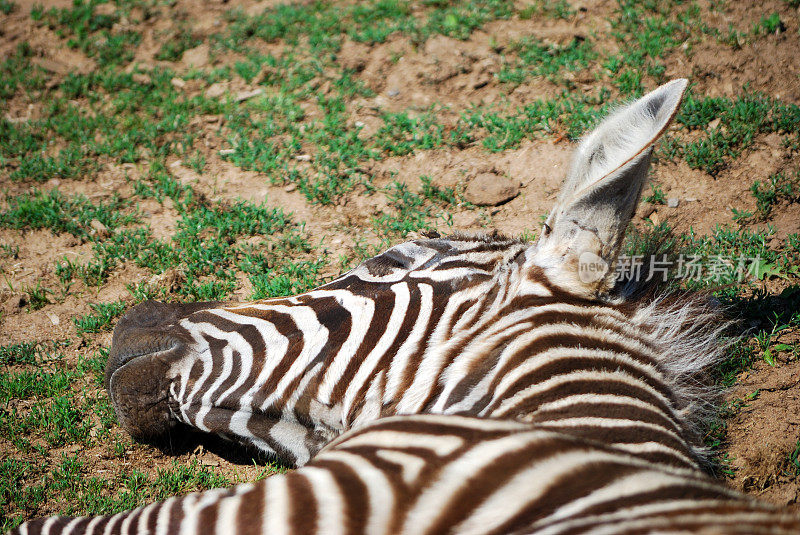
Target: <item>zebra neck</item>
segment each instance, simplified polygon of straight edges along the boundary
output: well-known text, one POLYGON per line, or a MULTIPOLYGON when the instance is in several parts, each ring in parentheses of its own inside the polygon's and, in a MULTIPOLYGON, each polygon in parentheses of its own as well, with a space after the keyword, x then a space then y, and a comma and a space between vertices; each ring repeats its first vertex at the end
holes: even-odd
POLYGON ((400 406, 400 412, 424 412, 477 415, 537 422, 546 428, 615 446, 653 461, 698 466, 698 451, 691 428, 684 420, 674 386, 662 370, 661 362, 666 358, 659 347, 639 328, 630 324, 630 319, 614 307, 538 299, 525 313, 517 311, 465 335, 466 344, 453 340, 452 354, 439 375, 437 394, 424 405, 416 407, 400 406))

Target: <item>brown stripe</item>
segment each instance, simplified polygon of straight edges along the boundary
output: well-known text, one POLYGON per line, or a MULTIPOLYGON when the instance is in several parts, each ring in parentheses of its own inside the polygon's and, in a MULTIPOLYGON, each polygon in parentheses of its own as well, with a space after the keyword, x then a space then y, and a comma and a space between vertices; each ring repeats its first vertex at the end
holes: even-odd
POLYGON ((215 533, 215 529, 218 517, 220 502, 224 497, 219 497, 216 501, 204 506, 197 515, 197 524, 201 532, 210 533, 215 533))
POLYGON ((637 472, 642 469, 615 461, 604 461, 581 465, 548 480, 547 490, 539 499, 529 502, 523 510, 507 519, 504 523, 489 533, 501 534, 522 530, 532 524, 553 514, 557 509, 608 485, 617 479, 637 472))
POLYGON ((555 409, 540 410, 535 413, 530 420, 525 420, 534 423, 547 423, 577 417, 596 417, 626 419, 658 425, 680 434, 683 430, 672 419, 668 418, 666 414, 651 407, 642 407, 626 403, 624 398, 617 401, 606 401, 594 402, 584 401, 572 403, 567 406, 555 409))
POLYGON ((515 404, 513 411, 505 415, 498 415, 494 414, 500 407, 500 402, 493 403, 487 412, 487 416, 497 416, 507 418, 517 418, 526 417, 536 411, 542 404, 558 400, 567 397, 580 394, 610 394, 639 399, 662 410, 666 413, 670 413, 670 408, 643 386, 632 385, 626 382, 614 379, 605 379, 601 380, 589 378, 590 379, 577 379, 554 386, 546 391, 533 393, 515 404))
POLYGON ((371 295, 365 297, 372 300, 375 306, 372 318, 368 325, 359 325, 354 328, 359 329, 367 328, 362 342, 354 354, 349 360, 344 371, 335 383, 331 396, 331 403, 335 404, 343 400, 347 388, 355 376, 359 368, 363 365, 366 358, 386 331, 392 313, 396 304, 396 295, 387 284, 371 295))
MULTIPOLYGON (((561 454, 574 448, 574 444, 558 438, 544 438, 535 441, 535 447, 523 447, 507 452, 492 462, 475 472, 464 480, 459 490, 454 493, 446 505, 442 508, 442 512, 433 524, 424 533, 435 534, 450 532, 452 528, 467 518, 487 499, 497 490, 504 486, 521 471, 557 453, 561 454)), ((536 518, 532 518, 529 523, 533 522, 536 518)), ((507 529, 503 533, 511 531, 507 529)))
POLYGON ((345 524, 345 533, 356 534, 366 533, 366 528, 371 506, 367 487, 364 482, 357 474, 353 468, 343 462, 330 460, 321 460, 314 463, 316 467, 328 470, 333 476, 342 496, 344 505, 343 513, 345 524))
POLYGON ((287 499, 289 506, 289 518, 288 522, 292 532, 301 535, 312 534, 325 527, 318 525, 319 518, 318 506, 312 486, 308 479, 300 472, 291 472, 285 476, 287 484, 287 499))
POLYGON ((264 480, 254 483, 254 488, 247 492, 241 495, 241 501, 236 520, 236 528, 235 533, 238 535, 258 535, 262 534, 262 528, 266 487, 266 483, 264 480))

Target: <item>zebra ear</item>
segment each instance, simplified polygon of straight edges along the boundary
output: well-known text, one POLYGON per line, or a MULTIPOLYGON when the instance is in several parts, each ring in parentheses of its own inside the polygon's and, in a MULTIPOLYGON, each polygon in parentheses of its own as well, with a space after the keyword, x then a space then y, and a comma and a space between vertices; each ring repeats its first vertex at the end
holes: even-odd
POLYGON ((572 293, 591 298, 607 293, 614 285, 614 268, 626 229, 639 202, 655 141, 661 136, 676 113, 687 85, 687 80, 680 79, 667 83, 608 117, 580 143, 556 205, 547 219, 542 233, 532 252, 530 261, 544 270, 549 281, 572 293))

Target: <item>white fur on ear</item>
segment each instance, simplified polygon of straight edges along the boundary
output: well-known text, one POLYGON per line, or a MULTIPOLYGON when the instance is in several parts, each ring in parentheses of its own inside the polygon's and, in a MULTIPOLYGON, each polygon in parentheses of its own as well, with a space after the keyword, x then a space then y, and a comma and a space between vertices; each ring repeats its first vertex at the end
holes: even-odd
POLYGON ((550 282, 576 295, 592 298, 607 292, 614 286, 614 267, 626 229, 638 204, 646 177, 653 145, 664 132, 678 110, 687 83, 686 79, 677 79, 662 86, 609 116, 580 143, 556 205, 545 223, 544 229, 528 261, 544 269, 550 282))

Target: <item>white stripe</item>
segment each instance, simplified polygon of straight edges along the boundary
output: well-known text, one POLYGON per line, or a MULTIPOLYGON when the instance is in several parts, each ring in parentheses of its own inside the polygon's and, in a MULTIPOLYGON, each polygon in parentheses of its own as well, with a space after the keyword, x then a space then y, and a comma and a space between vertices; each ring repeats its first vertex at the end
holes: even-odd
POLYGON ((59 518, 58 516, 54 516, 46 519, 42 526, 41 531, 42 534, 45 535, 49 534, 50 531, 59 518))
MULTIPOLYGON (((407 283, 397 283, 390 287, 395 296, 394 306, 383 334, 373 349, 360 365, 355 375, 349 382, 344 396, 343 409, 343 426, 348 427, 354 415, 350 414, 357 395, 363 386, 373 373, 380 360, 386 353, 397 337, 400 328, 407 313, 410 300, 410 293, 407 283)), ((369 326, 353 326, 366 330, 369 326)), ((338 381, 349 380, 345 377, 340 377, 338 381)))
POLYGON ((170 535, 169 528, 170 520, 173 513, 172 509, 176 503, 179 503, 179 499, 175 497, 171 497, 164 502, 158 513, 156 524, 156 535, 170 535))
POLYGON ((291 531, 291 527, 289 523, 289 503, 288 499, 289 495, 287 477, 298 477, 291 473, 289 476, 285 475, 278 475, 267 478, 263 483, 265 486, 264 509, 263 523, 261 529, 261 533, 272 535, 288 535, 291 531))
POLYGON ((73 531, 78 523, 86 519, 84 517, 79 517, 71 520, 62 530, 61 535, 70 535, 73 531))
MULTIPOLYGON (((465 453, 441 469, 436 480, 417 496, 414 504, 406 516, 404 525, 400 532, 409 533, 423 533, 431 530, 434 522, 447 511, 447 507, 454 494, 464 488, 465 483, 499 458, 513 452, 523 451, 529 448, 532 441, 553 436, 549 433, 537 432, 529 432, 509 435, 496 439, 478 443, 465 453)), ((542 492, 544 488, 542 482, 547 480, 538 475, 527 479, 528 484, 524 496, 532 498, 542 492), (535 486, 530 485, 531 480, 537 482, 535 486)), ((509 514, 520 496, 519 487, 514 492, 514 499, 503 504, 494 514, 504 517, 509 514)), ((485 533, 491 530, 492 525, 484 523, 480 532, 485 533)), ((569 469, 563 462, 556 463, 560 470, 569 469)), ((454 532, 462 533, 463 530, 455 529, 454 532)), ((585 452, 581 452, 582 456, 586 457, 585 452)))
MULTIPOLYGON (((386 430, 377 430, 364 432, 353 437, 346 437, 344 441, 339 442, 335 445, 341 449, 364 447, 395 449, 410 447, 428 449, 438 456, 449 455, 464 444, 464 440, 456 435, 433 435, 421 433, 386 430)), ((322 459, 330 450, 326 448, 314 459, 322 459)))
MULTIPOLYGON (((595 317, 608 312, 618 313, 612 309, 597 307, 582 307, 561 303, 554 303, 521 310, 506 314, 498 318, 496 314, 486 314, 488 327, 478 324, 468 331, 460 333, 449 342, 451 347, 469 341, 443 374, 442 381, 445 386, 443 392, 433 410, 441 412, 445 410, 444 405, 453 389, 480 361, 486 358, 487 352, 496 346, 501 339, 510 337, 534 326, 537 317, 555 312, 564 314, 595 317), (474 333, 481 331, 479 336, 474 333)), ((550 326, 572 326, 571 324, 559 323, 543 325, 512 340, 500 356, 497 363, 490 372, 485 374, 463 399, 447 409, 448 413, 471 411, 475 409, 475 404, 489 392, 489 387, 511 357, 516 356, 516 350, 530 343, 537 335, 548 334, 556 331, 547 331, 550 326)), ((544 364, 538 357, 535 361, 544 364)), ((561 327, 553 327, 561 332, 561 327)))
POLYGON ((304 467, 302 475, 307 478, 315 498, 318 510, 318 519, 317 528, 319 533, 335 535, 343 534, 346 524, 344 516, 345 498, 332 473, 328 470, 315 467, 304 467))
POLYGON ((136 529, 138 533, 145 533, 147 530, 147 526, 149 519, 155 509, 156 510, 161 504, 157 502, 147 505, 144 509, 138 520, 136 529))
POLYGON ((85 530, 87 535, 90 535, 94 533, 95 527, 106 517, 99 516, 92 519, 87 526, 85 530))
POLYGON ((681 423, 677 418, 675 414, 669 413, 665 413, 660 409, 638 398, 631 397, 627 395, 586 393, 566 396, 553 401, 544 403, 537 408, 537 416, 547 418, 547 411, 555 411, 563 409, 568 409, 577 404, 607 404, 622 405, 628 407, 634 407, 652 412, 667 419, 672 422, 675 430, 683 429, 681 423))
POLYGON ((689 465, 695 466, 698 464, 685 454, 675 449, 660 443, 651 441, 640 443, 622 443, 616 442, 611 445, 615 448, 620 449, 635 455, 660 452, 672 456, 689 465))
MULTIPOLYGON (((212 403, 211 399, 221 385, 229 376, 233 367, 233 349, 230 343, 222 348, 222 370, 217 378, 207 389, 201 399, 201 408, 197 411, 196 420, 204 428, 209 429, 205 424, 204 419, 214 405, 219 406, 221 398, 216 401, 216 403, 212 403)), ((244 359, 242 359, 242 367, 247 369, 249 375, 249 369, 252 362, 252 355, 249 363, 244 359)), ((242 378, 246 376, 243 369, 240 375, 242 378)))
MULTIPOLYGON (((542 382, 526 387, 510 398, 505 398, 497 408, 488 415, 488 408, 481 411, 480 416, 503 417, 514 411, 519 404, 533 396, 542 393, 566 383, 583 380, 588 380, 600 382, 607 380, 619 381, 645 390, 668 406, 672 405, 663 395, 641 380, 623 372, 604 372, 588 370, 581 370, 556 376, 542 382)), ((502 392, 497 392, 494 399, 500 398, 502 392)))
MULTIPOLYGON (((246 509, 248 505, 246 501, 244 503, 241 495, 234 495, 220 500, 218 510, 218 514, 215 529, 216 533, 225 534, 232 533, 237 526, 237 517, 239 509, 243 504, 246 509)), ((205 525, 202 527, 207 529, 205 525)))
POLYGON ((333 390, 353 357, 362 344, 367 330, 363 327, 369 325, 372 320, 375 305, 373 301, 345 290, 335 290, 331 291, 314 291, 314 297, 334 297, 338 302, 351 316, 351 328, 347 338, 341 348, 333 357, 324 375, 317 392, 317 399, 324 404, 330 404, 333 390))
POLYGON ((442 369, 448 364, 447 360, 450 355, 449 347, 453 340, 448 333, 448 325, 454 320, 454 316, 462 304, 475 298, 483 291, 478 287, 469 291, 465 291, 454 294, 446 301, 445 309, 436 320, 436 325, 427 343, 427 347, 417 369, 410 387, 402 394, 396 410, 398 414, 416 414, 422 412, 422 407, 436 385, 436 379, 440 374, 442 369))
POLYGON ((431 317, 433 304, 433 291, 432 286, 420 283, 417 287, 420 293, 419 302, 419 312, 412 331, 400 347, 392 360, 388 373, 386 388, 383 400, 384 404, 392 403, 402 395, 400 391, 405 373, 412 355, 417 353, 431 317))
MULTIPOLYGON (((582 526, 590 527, 602 523, 610 523, 616 520, 629 520, 634 519, 638 516, 647 517, 654 517, 660 513, 664 514, 679 511, 684 511, 689 515, 695 516, 694 509, 730 505, 730 503, 718 500, 670 500, 651 503, 620 509, 610 513, 588 516, 576 519, 570 518, 551 526, 540 527, 536 529, 537 525, 547 524, 552 521, 549 517, 534 524, 531 528, 536 530, 537 535, 554 535, 567 531, 573 531, 582 526)), ((619 529, 619 524, 611 524, 612 528, 611 533, 616 533, 619 529)), ((594 529, 606 529, 602 526, 594 529)), ((752 514, 761 514, 759 511, 752 514)))
POLYGON ((311 430, 303 425, 294 421, 288 419, 287 415, 285 415, 269 428, 269 436, 286 447, 290 451, 295 455, 295 461, 298 466, 306 464, 310 458, 310 453, 305 443, 308 435, 311 430))
POLYGON ((375 452, 376 456, 397 466, 401 474, 402 479, 406 485, 412 485, 419 477, 426 465, 427 461, 423 457, 400 451, 385 449, 380 449, 375 452))
POLYGON ((124 513, 119 513, 112 516, 109 521, 106 525, 103 531, 104 535, 108 535, 112 533, 115 528, 116 524, 118 524, 123 518, 124 513))

